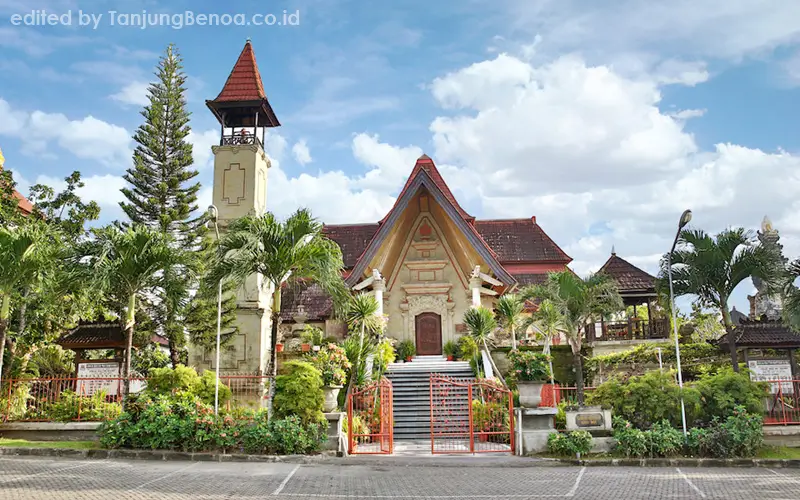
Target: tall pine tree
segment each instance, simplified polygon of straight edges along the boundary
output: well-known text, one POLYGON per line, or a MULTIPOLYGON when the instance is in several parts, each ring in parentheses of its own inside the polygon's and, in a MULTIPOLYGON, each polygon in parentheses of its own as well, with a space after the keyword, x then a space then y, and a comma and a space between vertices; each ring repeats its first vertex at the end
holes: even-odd
MULTIPOLYGON (((186 140, 190 132, 189 121, 190 114, 186 108, 185 88, 186 78, 182 68, 182 60, 174 45, 170 44, 159 62, 155 74, 158 80, 147 88, 149 103, 141 113, 145 120, 132 137, 137 144, 133 156, 133 167, 128 169, 124 178, 131 186, 121 190, 128 200, 119 204, 132 222, 145 224, 171 236, 175 252, 184 252, 197 258, 206 229, 204 215, 197 216, 197 195, 201 185, 194 181, 199 172, 193 168, 192 144, 186 140)), ((186 334, 182 323, 190 302, 190 290, 198 285, 188 278, 197 274, 191 269, 164 269, 164 282, 156 309, 150 312, 159 328, 169 341, 170 355, 173 365, 183 362, 186 334)))

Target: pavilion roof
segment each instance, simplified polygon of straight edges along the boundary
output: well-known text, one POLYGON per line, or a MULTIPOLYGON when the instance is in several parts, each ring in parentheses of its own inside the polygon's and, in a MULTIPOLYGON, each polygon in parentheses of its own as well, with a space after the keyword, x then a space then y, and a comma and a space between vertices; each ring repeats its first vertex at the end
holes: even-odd
POLYGON ((621 295, 630 294, 650 294, 655 295, 655 277, 616 255, 616 253, 612 253, 610 257, 600 269, 598 273, 603 273, 609 276, 617 283, 619 291, 621 295))
POLYGON ((17 190, 14 190, 13 195, 18 201, 18 208, 24 215, 28 215, 32 213, 33 209, 33 204, 17 190))
MULTIPOLYGON (((101 320, 96 322, 82 322, 75 328, 65 333, 55 343, 66 349, 112 349, 125 348, 126 344, 126 340, 124 330, 118 321, 101 320)), ((159 335, 153 335, 150 340, 163 346, 168 344, 168 341, 163 337, 159 335)))
MULTIPOLYGON (((779 320, 759 319, 742 319, 739 324, 734 330, 737 347, 772 348, 789 348, 800 347, 800 333, 794 331, 779 320)), ((715 342, 725 349, 728 345, 728 334, 726 333, 715 342)))

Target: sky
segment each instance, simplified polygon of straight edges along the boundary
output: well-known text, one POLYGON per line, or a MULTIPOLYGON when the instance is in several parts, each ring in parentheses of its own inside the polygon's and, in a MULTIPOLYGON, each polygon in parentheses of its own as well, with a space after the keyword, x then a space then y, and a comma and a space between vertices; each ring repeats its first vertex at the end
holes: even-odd
MULTIPOLYGON (((194 1, 102 0, 0 0, 0 146, 23 194, 35 182, 56 186, 73 170, 81 171, 87 184, 80 194, 101 204, 103 223, 124 217, 119 207, 124 170, 131 165, 132 134, 142 122, 141 111, 157 60, 171 42, 184 58, 195 160, 202 186, 200 207, 210 204, 213 163, 210 146, 219 140, 219 126, 203 102, 218 95, 247 38, 251 39, 269 100, 283 126, 269 130, 265 148, 273 163, 268 180, 268 209, 283 216, 305 205, 326 223, 373 222, 385 216, 420 154, 431 155, 465 210, 480 218, 536 218, 541 227, 575 260, 570 267, 582 274, 598 270, 614 247, 618 255, 655 274, 660 256, 669 250, 681 211, 693 210, 692 226, 714 232, 736 225, 757 230, 766 214, 779 230, 787 257, 800 257, 800 134, 800 2, 777 0, 615 0, 461 0, 374 2, 350 0, 194 1), (140 26, 125 21, 143 12, 171 15, 169 24, 140 26), (204 14, 231 15, 228 25, 190 25, 184 20, 204 14), (41 26, 42 10, 59 18, 41 26)), ((738 288, 731 304, 746 312, 753 287, 749 280, 738 288)))

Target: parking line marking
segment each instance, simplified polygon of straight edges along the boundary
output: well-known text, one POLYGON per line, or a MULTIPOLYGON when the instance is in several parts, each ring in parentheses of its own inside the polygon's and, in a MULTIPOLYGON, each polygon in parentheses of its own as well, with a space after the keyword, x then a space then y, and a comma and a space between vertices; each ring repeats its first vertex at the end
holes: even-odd
POLYGON ((787 480, 791 481, 795 483, 800 483, 800 479, 784 474, 778 472, 772 469, 768 468, 767 469, 768 471, 775 475, 787 480))
POLYGON ((281 483, 273 493, 273 495, 277 495, 281 493, 281 492, 285 487, 293 476, 297 471, 300 468, 301 464, 297 464, 287 476, 281 483))
POLYGON ((66 467, 54 470, 44 471, 34 474, 15 478, 7 479, 0 481, 0 483, 6 483, 14 481, 22 480, 47 474, 52 474, 83 467, 87 466, 92 464, 94 462, 89 462, 74 466, 66 467))
POLYGON ((565 496, 566 497, 573 497, 576 493, 579 486, 581 480, 585 472, 586 468, 586 466, 582 467, 578 474, 578 475, 574 484, 570 490, 565 496))
POLYGON ((692 489, 702 497, 700 498, 706 498, 706 494, 699 489, 688 477, 686 474, 681 471, 681 469, 676 467, 676 470, 678 473, 686 482, 692 489))
POLYGON ((127 491, 132 492, 140 489, 144 487, 167 478, 184 471, 195 466, 201 462, 195 462, 187 466, 176 470, 163 476, 157 478, 143 483, 136 487, 127 491))

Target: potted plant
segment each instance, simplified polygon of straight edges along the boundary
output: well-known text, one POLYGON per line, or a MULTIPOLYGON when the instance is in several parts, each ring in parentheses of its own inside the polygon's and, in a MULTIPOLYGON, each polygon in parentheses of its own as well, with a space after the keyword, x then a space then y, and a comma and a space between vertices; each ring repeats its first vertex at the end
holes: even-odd
POLYGON ((453 341, 447 341, 443 346, 443 351, 446 356, 448 361, 454 361, 458 357, 459 351, 458 344, 453 341))
POLYGON ((323 385, 323 391, 325 396, 323 407, 323 412, 331 412, 337 409, 338 405, 338 395, 346 380, 346 370, 351 369, 351 364, 347 358, 344 349, 330 342, 313 355, 312 362, 320 371, 322 375, 323 385))
POLYGON ((282 343, 277 343, 276 346, 276 352, 280 353, 284 351, 284 344, 282 343))
POLYGON ((538 407, 541 402, 541 392, 544 385, 550 380, 551 376, 549 365, 549 356, 541 353, 526 351, 513 351, 509 353, 508 358, 512 365, 511 372, 516 380, 519 393, 519 399, 521 407, 526 407, 533 408, 538 407))
MULTIPOLYGON (((320 346, 322 344, 323 332, 320 328, 315 327, 311 325, 306 325, 300 335, 301 343, 302 341, 301 348, 302 352, 309 352, 313 346, 316 347, 320 346)), ((314 351, 319 351, 318 347, 317 349, 314 351)))
POLYGON ((409 340, 404 340, 398 344, 397 351, 398 349, 398 356, 402 359, 407 362, 411 362, 413 357, 416 353, 416 349, 414 343, 409 340))

